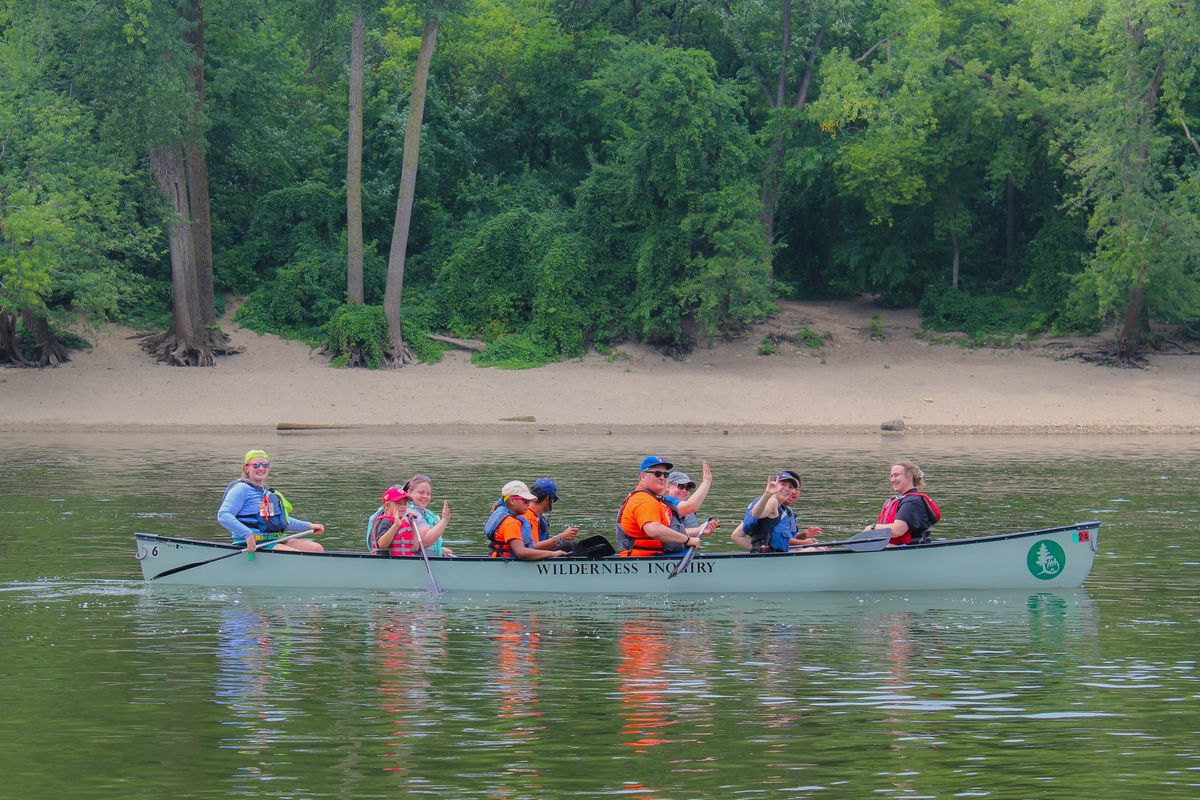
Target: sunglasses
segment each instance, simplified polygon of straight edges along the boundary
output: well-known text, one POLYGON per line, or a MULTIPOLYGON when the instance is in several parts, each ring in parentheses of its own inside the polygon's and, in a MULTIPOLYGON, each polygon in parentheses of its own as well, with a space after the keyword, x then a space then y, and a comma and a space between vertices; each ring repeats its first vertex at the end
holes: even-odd
POLYGON ((270 461, 256 461, 254 462, 249 462, 249 466, 255 469, 268 469, 270 465, 270 461))
POLYGON ((660 478, 665 478, 669 475, 669 471, 646 470, 647 474, 660 478))

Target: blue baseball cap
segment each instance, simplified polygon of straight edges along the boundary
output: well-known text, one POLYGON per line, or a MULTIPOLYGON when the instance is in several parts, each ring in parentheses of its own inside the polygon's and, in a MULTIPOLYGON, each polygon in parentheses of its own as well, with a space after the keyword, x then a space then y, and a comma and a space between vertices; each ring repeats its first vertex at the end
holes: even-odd
POLYGON ((543 477, 536 480, 530 488, 531 492, 540 498, 549 497, 557 502, 559 499, 556 483, 550 478, 543 477))
POLYGON ((648 455, 641 461, 641 471, 646 471, 656 466, 662 466, 669 470, 673 467, 673 464, 658 456, 654 455, 648 455))

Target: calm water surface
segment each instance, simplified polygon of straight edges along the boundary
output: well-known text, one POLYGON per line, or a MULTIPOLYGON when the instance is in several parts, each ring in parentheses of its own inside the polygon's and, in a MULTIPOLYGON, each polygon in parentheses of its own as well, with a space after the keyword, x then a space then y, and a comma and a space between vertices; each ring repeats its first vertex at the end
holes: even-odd
POLYGON ((594 436, 561 434, 425 435, 383 433, 245 436, 136 434, 3 435, 0 454, 0 798, 252 797, 637 798, 1200 798, 1200 587, 1195 532, 1200 501, 1200 440, 1192 438, 1042 437, 594 436), (272 453, 272 483, 288 492, 299 516, 328 523, 327 548, 356 549, 381 489, 418 469, 435 476, 435 505, 449 497, 455 513, 448 539, 461 552, 480 552, 487 504, 507 479, 555 476, 563 496, 555 516, 605 534, 645 452, 661 452, 698 479, 700 457, 712 459, 718 480, 706 506, 733 524, 772 468, 795 468, 806 478, 798 516, 837 535, 874 516, 885 494, 889 460, 910 455, 923 464, 946 518, 936 532, 948 537, 1103 519, 1097 565, 1082 591, 1055 593, 860 594, 749 598, 427 596, 422 593, 273 593, 143 585, 133 554, 134 529, 218 539, 213 516, 221 488, 237 474, 239 455, 253 445, 272 453))

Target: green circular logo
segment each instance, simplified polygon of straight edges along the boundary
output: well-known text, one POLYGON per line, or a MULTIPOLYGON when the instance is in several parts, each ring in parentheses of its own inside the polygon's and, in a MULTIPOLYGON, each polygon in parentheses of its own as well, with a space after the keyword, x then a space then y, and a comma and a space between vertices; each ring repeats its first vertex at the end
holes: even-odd
POLYGON ((1066 559, 1064 550, 1058 543, 1052 540, 1041 540, 1030 547, 1027 556, 1027 565, 1030 572, 1035 578, 1042 580, 1050 580, 1060 575, 1066 565, 1066 559))

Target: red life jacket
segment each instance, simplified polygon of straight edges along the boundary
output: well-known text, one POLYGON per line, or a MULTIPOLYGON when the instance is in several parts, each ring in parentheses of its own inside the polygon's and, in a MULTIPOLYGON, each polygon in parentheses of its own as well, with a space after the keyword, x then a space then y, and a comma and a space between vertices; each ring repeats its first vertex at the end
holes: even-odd
MULTIPOLYGON (((907 497, 915 496, 921 498, 933 519, 931 526, 940 521, 941 517, 940 509, 928 495, 914 489, 901 495, 890 498, 884 503, 876 524, 888 524, 894 521, 902 501, 907 497)), ((890 537, 889 543, 895 545, 910 544, 913 540, 913 530, 909 530, 902 535, 890 537)), ((925 539, 928 528, 916 531, 919 543, 925 539)))
MULTIPOLYGON (((401 523, 386 552, 389 556, 404 557, 410 557, 420 554, 415 537, 416 533, 411 519, 407 514, 402 517, 401 523)), ((387 515, 379 515, 374 524, 371 537, 371 551, 378 551, 375 543, 392 525, 394 518, 387 515)))

